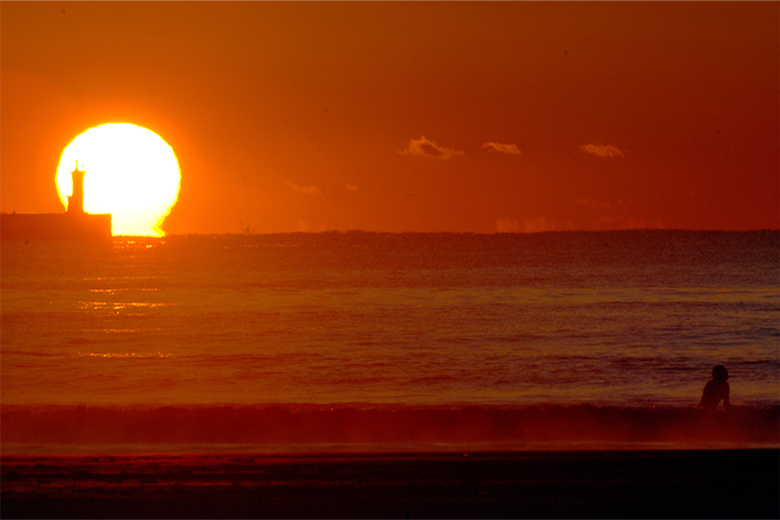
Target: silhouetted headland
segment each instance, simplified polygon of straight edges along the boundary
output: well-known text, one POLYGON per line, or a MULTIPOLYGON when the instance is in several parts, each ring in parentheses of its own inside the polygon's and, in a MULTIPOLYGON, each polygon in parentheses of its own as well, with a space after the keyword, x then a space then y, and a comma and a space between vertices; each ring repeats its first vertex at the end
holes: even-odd
POLYGON ((84 179, 86 171, 79 170, 78 166, 71 172, 73 183, 72 195, 68 197, 68 208, 66 213, 30 214, 4 213, 0 214, 0 239, 25 240, 83 239, 90 240, 111 238, 112 234, 112 214, 90 214, 84 212, 84 179))

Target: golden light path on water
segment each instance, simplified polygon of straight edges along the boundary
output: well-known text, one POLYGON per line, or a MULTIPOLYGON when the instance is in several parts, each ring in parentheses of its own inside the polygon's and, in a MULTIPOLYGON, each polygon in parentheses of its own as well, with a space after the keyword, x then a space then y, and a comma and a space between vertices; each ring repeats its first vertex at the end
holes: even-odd
POLYGON ((86 172, 84 183, 84 211, 88 213, 112 213, 112 232, 116 235, 134 235, 163 236, 160 225, 178 199, 181 176, 179 165, 172 148, 160 137, 150 130, 128 123, 111 123, 93 127, 76 137, 63 151, 56 175, 56 186, 61 202, 67 207, 68 196, 72 194, 72 172, 77 165, 86 172))

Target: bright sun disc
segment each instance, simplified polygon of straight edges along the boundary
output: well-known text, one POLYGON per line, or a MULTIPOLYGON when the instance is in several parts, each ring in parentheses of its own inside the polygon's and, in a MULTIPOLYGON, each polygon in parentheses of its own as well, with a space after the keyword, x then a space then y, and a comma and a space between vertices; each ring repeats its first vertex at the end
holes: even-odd
POLYGON ((72 192, 72 172, 78 163, 80 169, 86 171, 84 182, 84 211, 88 213, 112 213, 112 232, 116 235, 140 235, 163 236, 160 225, 178 199, 181 176, 178 162, 172 149, 163 139, 150 130, 128 123, 103 124, 90 129, 76 137, 63 151, 57 171, 56 180, 58 194, 63 204, 67 207, 67 198, 72 192))

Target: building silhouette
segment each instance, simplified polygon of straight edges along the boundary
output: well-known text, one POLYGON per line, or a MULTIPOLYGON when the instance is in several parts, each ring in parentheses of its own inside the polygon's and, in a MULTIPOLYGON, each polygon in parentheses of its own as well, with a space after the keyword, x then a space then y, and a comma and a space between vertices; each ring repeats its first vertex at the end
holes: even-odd
POLYGON ((76 168, 71 172, 72 178, 72 193, 68 198, 68 207, 66 213, 58 214, 52 213, 46 214, 0 213, 0 239, 7 240, 55 240, 60 239, 75 240, 89 240, 110 239, 112 235, 112 214, 90 214, 84 212, 84 185, 86 172, 79 169, 77 161, 76 168))

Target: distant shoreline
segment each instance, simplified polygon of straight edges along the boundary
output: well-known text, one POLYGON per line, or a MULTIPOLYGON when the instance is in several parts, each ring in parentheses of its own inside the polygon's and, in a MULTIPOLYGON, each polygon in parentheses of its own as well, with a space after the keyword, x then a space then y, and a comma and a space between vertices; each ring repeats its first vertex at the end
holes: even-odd
POLYGON ((292 231, 257 233, 235 233, 231 232, 223 233, 167 233, 161 237, 130 235, 114 235, 114 238, 159 238, 182 237, 235 237, 246 236, 267 237, 283 235, 303 236, 314 235, 375 235, 408 236, 430 235, 445 236, 528 236, 551 235, 598 234, 665 233, 702 234, 710 233, 727 234, 756 233, 780 233, 780 229, 762 228, 742 230, 734 230, 716 229, 710 230, 696 229, 650 228, 630 228, 632 229, 583 230, 550 230, 535 232, 506 232, 432 231, 376 231, 356 229, 344 230, 310 231, 292 231))

